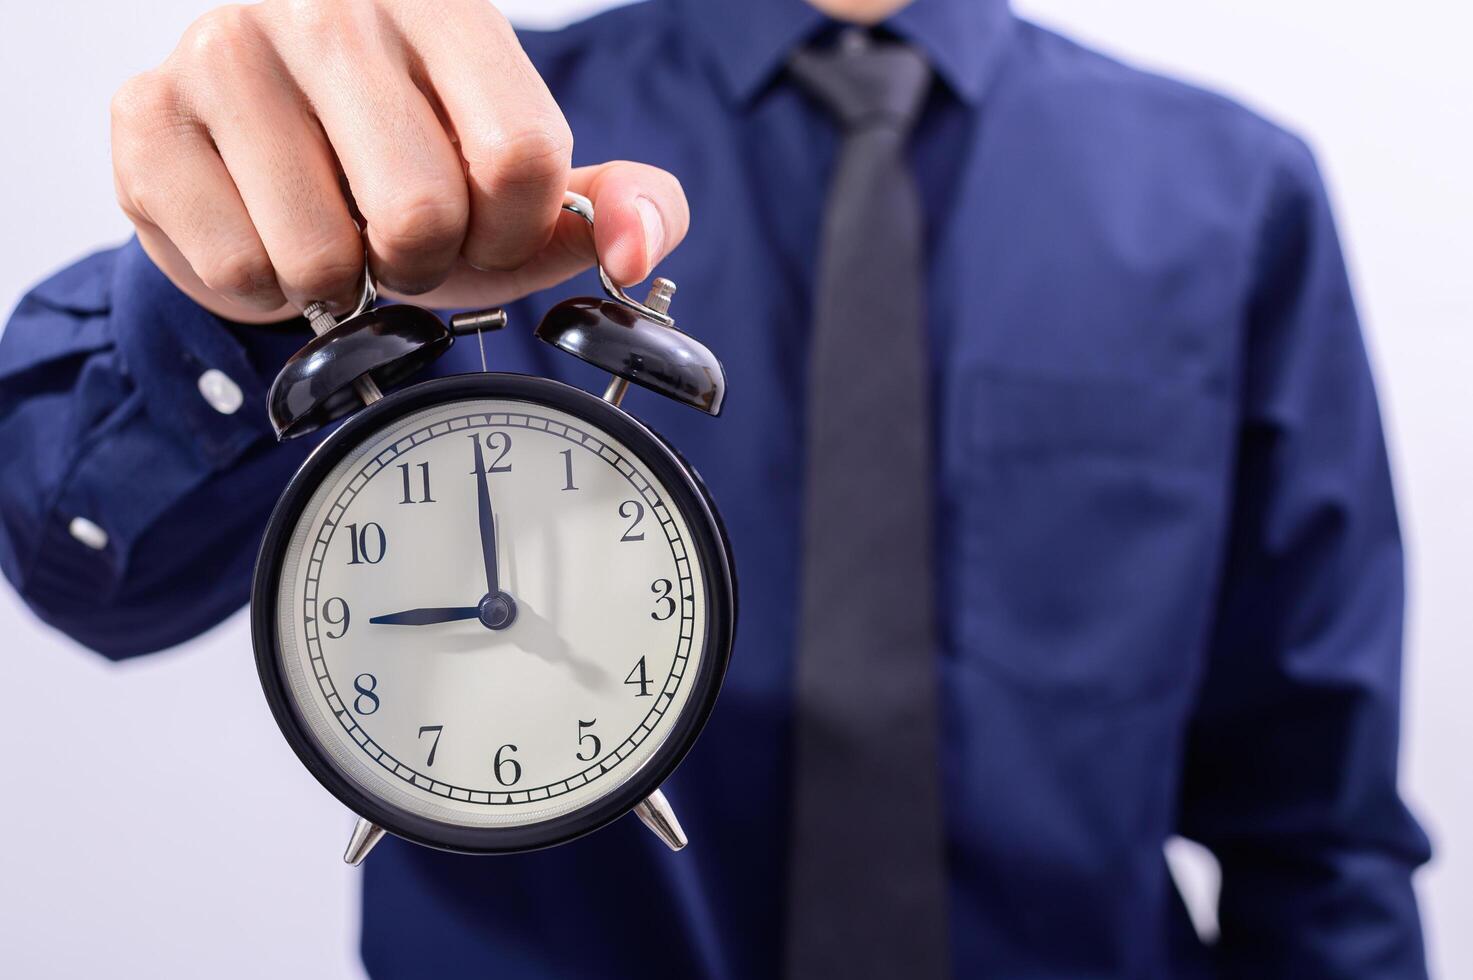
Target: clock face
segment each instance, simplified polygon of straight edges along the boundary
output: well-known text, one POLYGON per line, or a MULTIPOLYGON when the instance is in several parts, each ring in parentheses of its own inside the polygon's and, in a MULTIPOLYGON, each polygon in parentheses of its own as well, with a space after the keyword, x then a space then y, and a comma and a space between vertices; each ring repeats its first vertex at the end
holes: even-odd
POLYGON ((313 482, 281 534, 270 614, 275 667, 301 739, 358 793, 397 814, 464 828, 514 828, 567 818, 617 794, 657 757, 673 766, 666 746, 689 710, 709 711, 708 637, 711 516, 692 512, 690 490, 669 484, 669 462, 652 467, 635 447, 582 416, 537 400, 509 397, 475 397, 434 401, 353 436, 354 445, 313 482))

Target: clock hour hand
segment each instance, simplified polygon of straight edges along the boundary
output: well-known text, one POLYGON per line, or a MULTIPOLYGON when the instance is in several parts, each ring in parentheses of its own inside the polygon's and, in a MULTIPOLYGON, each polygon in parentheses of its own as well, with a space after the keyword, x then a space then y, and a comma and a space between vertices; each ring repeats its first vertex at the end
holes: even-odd
POLYGON ((376 616, 369 620, 370 624, 418 626, 479 618, 479 607, 427 607, 376 616))

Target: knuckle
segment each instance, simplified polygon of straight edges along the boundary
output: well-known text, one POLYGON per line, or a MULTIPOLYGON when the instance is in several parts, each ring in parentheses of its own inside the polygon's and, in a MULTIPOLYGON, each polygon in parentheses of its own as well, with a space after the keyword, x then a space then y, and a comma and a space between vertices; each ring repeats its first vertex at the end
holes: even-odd
POLYGON ((300 37, 318 41, 330 38, 341 38, 352 33, 352 28, 360 23, 373 5, 362 0, 284 0, 284 14, 294 33, 300 37))
POLYGON ((140 186, 138 182, 125 178, 122 166, 115 165, 114 190, 116 201, 125 215, 133 224, 154 223, 154 210, 150 205, 152 194, 147 186, 140 186))
POLYGON ((136 196, 119 185, 115 185, 115 201, 126 219, 138 230, 155 225, 146 205, 138 200, 136 196))
POLYGON ((282 262, 282 278, 302 300, 328 300, 346 296, 357 287, 363 273, 364 259, 362 249, 356 236, 345 236, 341 239, 301 251, 290 259, 282 262))
POLYGON ((116 202, 130 222, 136 226, 149 220, 142 204, 120 178, 115 173, 114 186, 114 194, 116 202))
POLYGON ((211 65, 233 65, 242 63, 250 58, 257 34, 255 15, 250 8, 242 5, 230 5, 211 10, 199 18, 188 28, 180 47, 181 53, 194 62, 211 65))
MULTIPOLYGON (((560 193, 566 186, 571 167, 572 136, 561 116, 543 125, 532 125, 479 142, 467 155, 467 174, 480 193, 488 198, 493 212, 508 203, 524 205, 511 213, 525 211, 525 202, 546 193, 560 193)), ((499 221, 500 228, 475 235, 465 243, 465 257, 474 267, 486 270, 508 271, 520 268, 542 248, 554 229, 549 216, 522 213, 519 219, 499 221)))
POLYGON ((136 224, 141 221, 152 222, 158 212, 157 207, 164 199, 157 181, 148 177, 148 169, 139 165, 134 154, 115 147, 114 158, 114 190, 117 201, 128 218, 136 224))
POLYGON ((111 153, 115 190, 118 200, 130 218, 148 220, 171 201, 178 188, 170 185, 170 177, 181 140, 197 125, 173 77, 167 71, 155 70, 132 77, 121 85, 110 102, 111 126, 111 153))
POLYGON ((479 139, 475 146, 468 148, 467 162, 473 178, 492 194, 530 185, 562 183, 571 167, 572 136, 565 121, 559 118, 540 125, 528 125, 508 133, 501 133, 479 139))
POLYGON ((115 135, 124 134, 143 125, 151 125, 174 114, 179 100, 172 84, 158 72, 148 71, 129 78, 116 91, 110 103, 110 114, 115 135))
POLYGON ((409 255, 441 251, 450 247, 458 247, 463 236, 468 218, 467 207, 462 194, 440 192, 403 194, 381 209, 381 215, 369 221, 369 233, 379 247, 397 255, 409 255))
POLYGON ((510 21, 497 5, 480 3, 479 0, 472 0, 467 6, 475 8, 476 13, 484 17, 487 23, 493 26, 493 29, 500 31, 510 37, 515 37, 515 29, 510 21))
POLYGON ((158 138, 182 123, 178 100, 170 84, 154 73, 146 73, 127 80, 116 92, 111 102, 111 150, 115 188, 119 201, 131 217, 142 217, 149 199, 157 197, 160 191, 158 159, 167 144, 158 138))
POLYGON ((238 297, 249 298, 274 290, 276 283, 272 262, 259 244, 248 244, 218 251, 202 262, 196 271, 203 283, 215 292, 238 297))

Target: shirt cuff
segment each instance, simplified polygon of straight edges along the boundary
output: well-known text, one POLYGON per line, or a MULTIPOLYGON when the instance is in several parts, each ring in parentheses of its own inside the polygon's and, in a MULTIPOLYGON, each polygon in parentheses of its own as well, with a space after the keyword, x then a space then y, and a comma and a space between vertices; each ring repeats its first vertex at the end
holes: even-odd
POLYGON ((266 410, 269 380, 261 377, 225 323, 179 290, 152 262, 135 236, 118 252, 111 285, 111 322, 119 351, 142 396, 151 421, 176 436, 180 445, 213 471, 227 468, 258 441, 275 439, 266 410))

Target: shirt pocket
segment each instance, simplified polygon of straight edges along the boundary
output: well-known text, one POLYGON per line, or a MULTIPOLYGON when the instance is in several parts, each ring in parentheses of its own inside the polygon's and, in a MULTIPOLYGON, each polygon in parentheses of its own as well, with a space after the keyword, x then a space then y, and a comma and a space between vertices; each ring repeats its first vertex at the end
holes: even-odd
POLYGON ((953 502, 958 535, 954 631, 959 659, 1041 695, 1116 705, 1158 694, 1187 682, 1196 668, 1212 608, 1231 455, 1231 409, 1226 399, 1189 382, 1108 376, 1035 374, 988 367, 974 370, 963 379, 956 422, 960 496, 953 502))

